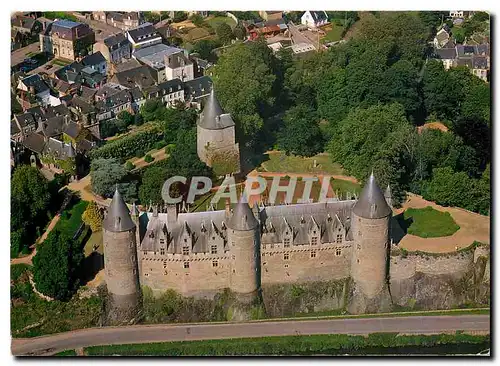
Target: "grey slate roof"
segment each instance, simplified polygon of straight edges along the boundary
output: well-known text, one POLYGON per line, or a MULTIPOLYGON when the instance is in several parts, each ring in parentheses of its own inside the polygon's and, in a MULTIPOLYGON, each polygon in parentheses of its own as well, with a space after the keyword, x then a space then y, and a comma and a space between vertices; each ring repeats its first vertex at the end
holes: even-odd
POLYGON ((15 120, 17 120, 21 128, 25 127, 29 125, 35 124, 35 121, 32 114, 25 112, 27 113, 19 114, 18 114, 14 116, 15 120))
POLYGON ((45 144, 45 140, 43 136, 37 133, 29 133, 22 142, 24 146, 32 151, 40 154, 43 150, 45 144))
POLYGON ((435 54, 441 59, 447 60, 454 59, 457 57, 456 49, 454 48, 444 48, 440 49, 436 49, 435 51, 435 54))
POLYGON ((106 62, 106 60, 100 51, 98 52, 97 52, 87 56, 81 60, 81 63, 85 66, 91 66, 100 64, 106 62))
POLYGON ((53 138, 49 138, 46 143, 43 149, 42 153, 53 156, 58 159, 62 159, 64 160, 71 157, 70 155, 75 151, 71 152, 70 144, 67 144, 59 140, 53 138))
POLYGON ((210 130, 214 130, 223 129, 229 127, 234 126, 234 122, 229 114, 225 114, 222 109, 215 95, 213 87, 210 94, 206 99, 205 104, 198 123, 200 127, 210 130))
POLYGON ((376 219, 385 217, 391 214, 392 212, 386 201, 383 193, 375 181, 375 178, 372 172, 360 195, 358 200, 354 206, 353 211, 357 216, 364 218, 376 219))
POLYGON ((139 26, 139 27, 128 31, 128 33, 135 43, 142 42, 159 37, 161 36, 159 34, 151 23, 144 23, 143 25, 139 26))
POLYGON ((313 18, 313 19, 315 22, 327 20, 328 19, 327 15, 325 11, 310 11, 310 13, 313 18))
POLYGON ((117 83, 128 88, 132 88, 136 86, 143 88, 155 85, 155 82, 147 66, 142 64, 141 66, 131 69, 117 73, 113 76, 112 81, 117 83))
POLYGON ((53 137, 61 134, 63 131, 65 120, 64 116, 57 116, 48 119, 41 124, 41 131, 45 136, 49 137, 53 137))
POLYGON ((475 56, 473 59, 473 68, 476 69, 487 69, 487 57, 485 56, 475 56))
POLYGON ((118 33, 118 34, 110 36, 103 41, 106 46, 111 50, 114 50, 126 45, 130 43, 123 33, 118 33))
POLYGON ((116 189, 108 210, 107 214, 103 222, 103 228, 111 232, 119 232, 128 231, 134 228, 135 225, 130 216, 129 210, 119 192, 118 189, 116 189))
POLYGON ((29 76, 22 79, 22 83, 28 87, 33 86, 35 89, 35 93, 38 94, 45 91, 49 89, 49 88, 37 73, 33 75, 29 76))
POLYGON ((234 230, 247 231, 255 229, 259 224, 248 204, 246 198, 245 200, 244 195, 242 195, 241 199, 236 205, 230 218, 228 223, 228 227, 234 230))
POLYGON ((212 89, 212 79, 208 76, 203 76, 198 78, 184 82, 185 92, 185 98, 188 99, 197 100, 209 94, 212 89))
POLYGON ((64 127, 63 131, 64 133, 72 138, 76 138, 80 132, 81 131, 81 127, 76 123, 71 121, 66 125, 64 127))

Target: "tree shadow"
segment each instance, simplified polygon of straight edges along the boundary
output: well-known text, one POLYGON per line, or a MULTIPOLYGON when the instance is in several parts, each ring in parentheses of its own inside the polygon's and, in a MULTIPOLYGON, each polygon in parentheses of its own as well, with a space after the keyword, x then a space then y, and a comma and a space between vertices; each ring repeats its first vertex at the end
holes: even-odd
POLYGON ((103 254, 99 253, 98 251, 94 251, 88 256, 84 259, 83 264, 83 269, 82 276, 81 280, 83 285, 87 284, 90 281, 94 279, 98 272, 104 268, 104 258, 103 254))
POLYGON ((412 216, 405 220, 404 213, 397 214, 399 215, 391 217, 390 226, 392 242, 397 245, 401 240, 407 233, 408 229, 413 222, 412 216))

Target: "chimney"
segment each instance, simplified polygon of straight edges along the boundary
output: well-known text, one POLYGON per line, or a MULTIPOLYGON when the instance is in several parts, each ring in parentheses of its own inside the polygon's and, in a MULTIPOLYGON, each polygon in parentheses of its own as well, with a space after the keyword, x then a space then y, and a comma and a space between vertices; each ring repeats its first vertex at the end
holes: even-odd
POLYGON ((177 222, 178 211, 178 207, 177 204, 168 204, 166 209, 167 213, 167 223, 169 227, 177 222))
POLYGON ((231 207, 230 203, 230 199, 228 198, 226 198, 225 201, 225 213, 226 217, 229 217, 230 215, 231 207))

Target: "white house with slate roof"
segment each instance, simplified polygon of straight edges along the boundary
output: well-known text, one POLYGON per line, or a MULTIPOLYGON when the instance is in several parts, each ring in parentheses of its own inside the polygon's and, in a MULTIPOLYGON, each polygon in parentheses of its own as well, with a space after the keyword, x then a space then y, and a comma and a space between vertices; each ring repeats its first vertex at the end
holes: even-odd
POLYGON ((328 18, 328 16, 325 11, 307 11, 302 15, 301 20, 301 24, 308 26, 310 28, 315 28, 320 27, 329 23, 328 18))

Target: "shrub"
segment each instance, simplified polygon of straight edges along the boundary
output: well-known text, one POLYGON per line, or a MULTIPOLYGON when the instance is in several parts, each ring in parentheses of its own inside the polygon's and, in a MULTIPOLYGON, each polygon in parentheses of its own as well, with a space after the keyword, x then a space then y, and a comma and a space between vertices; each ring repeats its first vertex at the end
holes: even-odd
POLYGON ((154 147, 156 150, 160 150, 161 149, 167 145, 165 141, 163 140, 161 141, 157 141, 159 142, 155 143, 154 147))
POLYGON ((143 155, 145 150, 151 149, 155 143, 161 139, 162 135, 158 127, 154 126, 154 127, 140 131, 107 143, 107 144, 92 151, 90 156, 92 160, 100 158, 114 158, 119 159, 122 163, 134 156, 134 151, 136 154, 139 149, 143 150, 143 155))
POLYGON ((134 156, 138 158, 142 158, 145 154, 145 150, 140 148, 136 150, 134 156))
POLYGON ((99 209, 95 201, 91 201, 88 205, 85 211, 82 216, 82 219, 92 230, 94 232, 100 231, 102 228, 103 214, 99 209))
POLYGON ((174 151, 175 147, 175 144, 168 144, 165 148, 165 152, 166 154, 170 154, 174 151))
POLYGON ((144 162, 150 163, 155 160, 154 159, 150 154, 147 154, 144 159, 146 161, 144 162))
POLYGON ((127 161, 126 164, 126 166, 125 166, 128 171, 130 171, 134 169, 135 167, 135 166, 131 161, 127 161))

